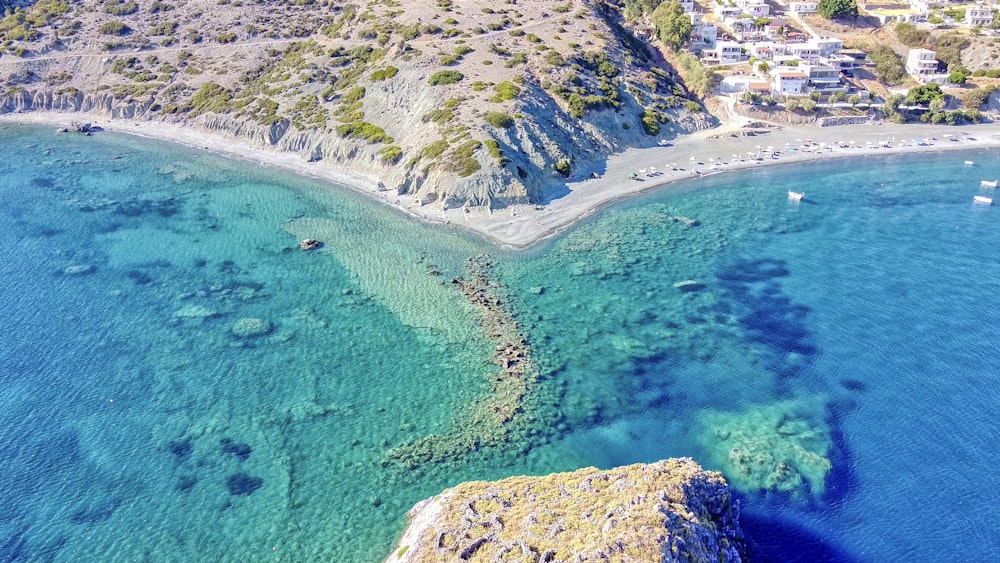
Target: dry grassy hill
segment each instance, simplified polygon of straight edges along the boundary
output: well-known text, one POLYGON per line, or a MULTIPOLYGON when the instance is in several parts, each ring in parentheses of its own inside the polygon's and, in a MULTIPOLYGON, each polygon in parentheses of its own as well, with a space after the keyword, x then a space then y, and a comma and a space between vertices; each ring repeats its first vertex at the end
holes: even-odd
POLYGON ((544 201, 546 188, 610 153, 708 126, 712 122, 658 55, 623 29, 615 6, 581 0, 516 2, 429 0, 412 1, 270 0, 44 0, 10 10, 0 24, 0 111, 56 110, 100 112, 119 118, 180 122, 302 154, 304 158, 345 167, 390 189, 414 195, 427 205, 494 207, 544 201))

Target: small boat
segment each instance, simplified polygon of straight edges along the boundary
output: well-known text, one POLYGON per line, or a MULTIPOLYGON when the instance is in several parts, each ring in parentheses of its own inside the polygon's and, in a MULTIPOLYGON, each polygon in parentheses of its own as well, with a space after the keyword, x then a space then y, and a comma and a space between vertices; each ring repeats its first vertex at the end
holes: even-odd
POLYGON ((805 197, 805 192, 800 192, 788 191, 788 196, 791 201, 802 201, 805 197))
POLYGON ((982 196, 976 195, 978 196, 974 196, 974 203, 979 203, 989 205, 993 205, 993 199, 989 197, 982 196))
POLYGON ((315 239, 303 239, 299 244, 301 249, 307 251, 319 248, 322 244, 321 242, 315 239))
POLYGON ((984 188, 996 188, 998 184, 997 180, 990 181, 984 180, 980 181, 980 186, 984 188))
POLYGON ((967 160, 963 162, 965 163, 963 164, 970 166, 974 165, 974 161, 968 160, 967 160))

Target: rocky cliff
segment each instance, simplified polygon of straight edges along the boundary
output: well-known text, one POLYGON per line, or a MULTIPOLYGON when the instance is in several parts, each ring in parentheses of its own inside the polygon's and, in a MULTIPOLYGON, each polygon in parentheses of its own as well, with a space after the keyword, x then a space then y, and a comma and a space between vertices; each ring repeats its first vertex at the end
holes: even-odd
POLYGON ((738 522, 738 507, 720 473, 705 471, 691 459, 683 458, 603 470, 592 468, 541 477, 514 477, 495 482, 466 482, 420 503, 409 512, 411 523, 386 563, 462 561, 524 561, 547 562, 618 561, 624 562, 695 561, 740 562, 743 541, 738 522))

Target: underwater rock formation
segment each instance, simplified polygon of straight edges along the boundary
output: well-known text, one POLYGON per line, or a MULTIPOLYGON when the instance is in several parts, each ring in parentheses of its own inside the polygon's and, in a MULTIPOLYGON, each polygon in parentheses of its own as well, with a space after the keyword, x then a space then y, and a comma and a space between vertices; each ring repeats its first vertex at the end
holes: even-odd
POLYGON ((490 561, 597 561, 648 562, 699 561, 737 562, 742 560, 743 536, 738 524, 739 508, 720 473, 705 471, 688 457, 602 470, 591 468, 540 477, 513 477, 494 482, 466 482, 420 503, 409 511, 410 525, 386 562, 400 563, 463 560, 490 561))
POLYGON ((703 439, 714 460, 732 482, 735 488, 748 492, 778 492, 800 497, 810 494, 818 498, 824 494, 826 478, 832 467, 829 457, 832 442, 826 423, 804 403, 792 401, 787 401, 768 405, 756 406, 742 412, 707 412, 703 420, 703 439))
POLYGON ((273 325, 267 320, 256 318, 241 318, 236 321, 231 329, 234 335, 240 338, 250 338, 267 335, 273 330, 273 325))
POLYGON ((459 415, 459 421, 454 431, 446 434, 433 434, 394 448, 388 452, 388 458, 410 469, 428 461, 455 460, 469 452, 483 448, 501 445, 517 437, 524 438, 527 431, 524 421, 525 403, 539 376, 538 369, 533 360, 530 346, 501 286, 492 276, 493 262, 487 254, 466 260, 467 278, 453 278, 450 284, 459 289, 476 311, 477 321, 487 339, 496 345, 490 362, 499 367, 499 372, 489 374, 491 386, 490 393, 470 406, 467 411, 459 415))

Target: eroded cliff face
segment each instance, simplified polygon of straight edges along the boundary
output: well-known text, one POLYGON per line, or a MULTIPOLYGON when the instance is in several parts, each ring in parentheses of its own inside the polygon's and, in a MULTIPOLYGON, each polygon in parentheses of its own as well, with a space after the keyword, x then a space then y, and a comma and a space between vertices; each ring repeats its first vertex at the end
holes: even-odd
POLYGON ((110 118, 170 123, 207 131, 250 145, 290 152, 317 165, 340 168, 380 189, 408 196, 421 205, 454 208, 545 204, 569 177, 589 175, 612 153, 713 126, 714 122, 655 50, 622 27, 615 3, 554 0, 499 6, 485 0, 393 3, 322 0, 320 9, 307 2, 251 3, 193 0, 171 5, 111 7, 96 0, 74 0, 68 3, 35 3, 17 32, 0 30, 7 51, 0 63, 0 113, 37 111, 86 112, 110 118))
POLYGON ((540 477, 514 477, 495 482, 466 482, 418 504, 408 514, 412 522, 386 563, 440 562, 453 560, 564 562, 589 561, 654 562, 692 561, 737 562, 742 560, 743 538, 738 523, 739 508, 722 476, 716 472, 706 472, 688 457, 602 470, 591 468, 540 477))

